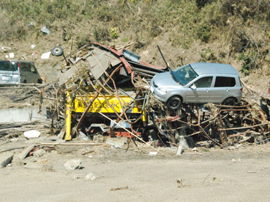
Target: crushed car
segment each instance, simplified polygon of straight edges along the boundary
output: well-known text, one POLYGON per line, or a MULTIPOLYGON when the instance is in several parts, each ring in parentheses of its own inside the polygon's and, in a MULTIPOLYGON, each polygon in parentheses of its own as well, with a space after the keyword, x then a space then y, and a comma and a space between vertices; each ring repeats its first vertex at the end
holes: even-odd
POLYGON ((237 70, 232 66, 227 64, 211 63, 192 63, 194 64, 189 64, 170 71, 157 74, 151 81, 151 90, 154 96, 166 104, 168 108, 173 109, 178 109, 182 103, 194 103, 198 104, 211 102, 212 103, 220 103, 224 105, 233 105, 241 101, 242 93, 242 87, 237 70))

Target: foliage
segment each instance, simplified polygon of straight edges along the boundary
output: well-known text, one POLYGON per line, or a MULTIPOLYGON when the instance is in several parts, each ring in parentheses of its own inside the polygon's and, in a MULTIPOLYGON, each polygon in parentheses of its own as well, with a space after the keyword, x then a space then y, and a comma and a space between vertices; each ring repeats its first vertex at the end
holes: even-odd
POLYGON ((202 24, 204 25, 200 25, 197 30, 197 37, 203 42, 207 43, 209 40, 211 36, 211 28, 209 26, 202 24))
POLYGON ((239 70, 245 75, 249 75, 251 72, 251 70, 257 68, 257 62, 258 56, 256 52, 252 51, 251 52, 243 53, 239 55, 238 60, 241 60, 242 62, 242 68, 239 70))
POLYGON ((200 53, 201 61, 216 61, 217 57, 223 59, 226 55, 236 57, 240 55, 238 59, 243 63, 242 70, 246 75, 254 68, 258 67, 260 55, 265 49, 270 50, 268 46, 270 39, 269 35, 270 31, 269 25, 270 21, 270 4, 268 0, 262 0, 258 1, 250 0, 136 0, 117 0, 113 1, 103 0, 98 1, 92 0, 4 0, 0 0, 0 15, 1 19, 0 28, 0 39, 9 41, 20 40, 26 40, 31 36, 36 36, 36 40, 40 40, 43 36, 39 29, 45 25, 52 33, 61 32, 63 27, 70 31, 69 36, 75 36, 76 40, 75 44, 79 47, 91 39, 103 43, 119 38, 121 32, 121 42, 125 42, 130 41, 135 42, 133 48, 144 49, 146 45, 159 40, 165 40, 165 43, 170 43, 174 49, 189 49, 194 47, 194 43, 207 47, 211 47, 211 43, 222 41, 228 47, 224 50, 214 51, 209 48, 204 48, 200 53), (256 28, 256 34, 249 31, 256 28), (264 48, 260 47, 263 41, 264 48))
POLYGON ((117 39, 119 36, 119 34, 116 28, 111 28, 110 31, 110 37, 113 39, 117 39))
POLYGON ((218 60, 217 59, 217 58, 214 53, 211 49, 212 48, 207 47, 209 48, 204 48, 200 54, 203 62, 212 61, 218 60))

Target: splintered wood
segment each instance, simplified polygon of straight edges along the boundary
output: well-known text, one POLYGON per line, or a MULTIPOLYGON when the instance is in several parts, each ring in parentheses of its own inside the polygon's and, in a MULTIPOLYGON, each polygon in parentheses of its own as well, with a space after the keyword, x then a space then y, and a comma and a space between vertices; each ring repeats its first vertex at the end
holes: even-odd
POLYGON ((209 140, 213 143, 222 147, 234 144, 235 143, 242 143, 246 141, 252 141, 258 143, 258 144, 267 142, 269 137, 268 138, 269 121, 268 121, 265 113, 257 103, 242 99, 242 103, 235 106, 217 105, 210 103, 203 105, 184 105, 176 112, 171 112, 166 109, 167 113, 162 110, 153 112, 152 118, 153 118, 155 124, 159 130, 160 134, 164 135, 171 142, 177 144, 181 142, 180 137, 183 136, 187 139, 193 136, 193 143, 205 140, 209 140), (174 134, 174 139, 171 138, 171 134, 174 134), (165 115, 169 113, 171 115, 165 115))

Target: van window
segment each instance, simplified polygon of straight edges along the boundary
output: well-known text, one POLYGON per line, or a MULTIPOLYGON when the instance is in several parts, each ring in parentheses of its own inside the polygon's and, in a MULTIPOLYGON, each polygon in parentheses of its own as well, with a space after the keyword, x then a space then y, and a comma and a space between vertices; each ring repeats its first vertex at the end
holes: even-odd
POLYGON ((21 71, 30 72, 31 72, 31 64, 29 63, 20 62, 20 65, 21 71))
POLYGON ((215 87, 234 87, 236 83, 235 80, 235 78, 233 77, 221 77, 217 76, 216 79, 215 83, 215 87))
POLYGON ((0 61, 0 70, 3 71, 17 71, 17 65, 16 64, 9 61, 0 61))

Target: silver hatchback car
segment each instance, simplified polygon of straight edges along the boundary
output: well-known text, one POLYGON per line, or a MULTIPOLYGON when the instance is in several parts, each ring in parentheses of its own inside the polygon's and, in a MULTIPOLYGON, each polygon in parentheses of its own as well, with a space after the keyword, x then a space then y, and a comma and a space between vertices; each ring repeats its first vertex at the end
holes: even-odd
POLYGON ((210 102, 215 103, 220 103, 226 105, 233 105, 241 100, 242 94, 242 87, 237 70, 232 66, 227 64, 211 63, 193 63, 180 67, 175 70, 171 70, 167 72, 160 73, 154 76, 151 81, 151 90, 154 96, 167 105, 171 109, 178 109, 182 103, 206 103, 210 102))

